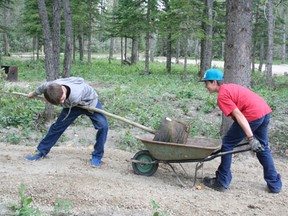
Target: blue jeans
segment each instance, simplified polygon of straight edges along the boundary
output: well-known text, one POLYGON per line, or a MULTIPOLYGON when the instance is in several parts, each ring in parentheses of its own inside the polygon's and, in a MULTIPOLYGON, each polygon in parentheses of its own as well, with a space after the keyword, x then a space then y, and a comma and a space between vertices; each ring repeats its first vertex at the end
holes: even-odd
MULTIPOLYGON (((101 160, 103 156, 104 152, 104 144, 105 144, 108 132, 108 124, 105 115, 95 112, 90 112, 84 109, 77 107, 72 107, 69 114, 69 108, 63 108, 55 123, 51 125, 47 134, 39 144, 37 148, 40 152, 47 156, 50 150, 56 143, 65 130, 70 126, 77 117, 83 114, 88 116, 92 122, 94 128, 98 130, 96 136, 96 142, 94 146, 94 150, 91 154, 101 160)), ((96 108, 102 109, 102 106, 99 100, 98 101, 96 108)))
MULTIPOLYGON (((263 167, 264 174, 264 178, 266 182, 269 189, 273 192, 280 192, 282 187, 281 177, 277 172, 274 163, 270 150, 268 143, 268 127, 270 119, 270 114, 268 114, 261 118, 251 122, 249 124, 253 132, 254 138, 258 139, 261 144, 264 145, 264 151, 256 153, 257 157, 259 161, 263 167)), ((243 140, 246 136, 239 124, 235 121, 229 129, 225 136, 223 137, 222 144, 222 152, 230 151, 239 143, 243 140)), ((221 162, 216 173, 217 180, 221 184, 226 188, 228 188, 232 179, 231 168, 232 158, 232 154, 221 157, 221 162)))

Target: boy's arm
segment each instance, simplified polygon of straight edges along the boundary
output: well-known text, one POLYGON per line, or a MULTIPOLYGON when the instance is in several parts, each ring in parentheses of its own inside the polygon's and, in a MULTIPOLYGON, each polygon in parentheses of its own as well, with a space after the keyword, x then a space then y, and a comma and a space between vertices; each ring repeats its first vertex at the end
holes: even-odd
POLYGON ((39 95, 43 94, 45 89, 50 82, 45 82, 43 83, 39 86, 32 92, 31 91, 28 95, 28 98, 33 98, 39 95))
POLYGON ((231 115, 233 115, 233 116, 241 127, 248 138, 249 144, 251 148, 254 152, 259 152, 264 150, 264 148, 260 142, 256 139, 253 137, 253 133, 249 124, 249 123, 245 117, 242 113, 238 108, 236 108, 232 111, 231 115))
POLYGON ((248 138, 248 139, 252 137, 253 137, 253 133, 249 124, 247 120, 240 110, 237 108, 236 108, 232 111, 231 115, 233 115, 233 116, 241 127, 248 138))

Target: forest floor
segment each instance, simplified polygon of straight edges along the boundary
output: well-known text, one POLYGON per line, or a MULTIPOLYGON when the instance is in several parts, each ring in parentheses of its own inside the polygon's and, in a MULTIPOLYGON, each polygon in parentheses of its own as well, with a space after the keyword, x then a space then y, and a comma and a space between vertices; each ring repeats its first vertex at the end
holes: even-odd
MULTIPOLYGON (((248 215, 269 215, 274 216, 287 215, 288 186, 287 182, 288 176, 288 157, 284 158, 274 154, 275 165, 282 176, 283 184, 283 191, 278 194, 272 194, 268 192, 263 177, 262 169, 255 156, 250 152, 235 154, 233 158, 232 171, 234 177, 230 188, 225 192, 218 192, 203 186, 201 178, 197 179, 196 186, 193 186, 193 181, 196 163, 182 163, 185 173, 179 164, 172 164, 185 187, 182 187, 168 165, 160 164, 158 169, 153 176, 147 177, 134 174, 130 160, 136 152, 128 152, 117 149, 115 144, 125 131, 116 131, 110 130, 108 137, 103 163, 100 168, 92 168, 89 164, 91 146, 84 146, 80 144, 80 139, 85 137, 93 143, 95 132, 93 128, 80 126, 70 126, 65 133, 70 139, 53 148, 47 157, 38 161, 28 161, 23 158, 36 148, 24 142, 19 145, 0 143, 0 215, 13 215, 13 211, 8 208, 11 204, 19 205, 21 199, 18 193, 21 182, 25 185, 25 196, 33 198, 33 208, 39 208, 43 215, 59 215, 54 209, 56 204, 61 200, 71 204, 64 215, 130 216, 135 215, 152 216, 157 210, 164 215, 186 216, 191 215, 248 215), (160 206, 159 210, 153 209, 152 200, 160 206)), ((220 162, 220 158, 216 158, 211 161, 204 163, 203 169, 198 171, 198 177, 213 175, 220 162)), ((142 136, 140 132, 136 129, 131 133, 142 136)), ((2 130, 0 136, 4 135, 7 131, 2 130)))

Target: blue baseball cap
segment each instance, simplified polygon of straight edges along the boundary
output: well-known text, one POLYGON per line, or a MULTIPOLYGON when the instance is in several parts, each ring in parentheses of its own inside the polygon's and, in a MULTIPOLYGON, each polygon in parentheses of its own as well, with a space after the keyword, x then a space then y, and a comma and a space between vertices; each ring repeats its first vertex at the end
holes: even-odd
POLYGON ((200 82, 203 82, 213 80, 211 81, 216 80, 223 80, 223 75, 224 75, 222 71, 218 69, 212 68, 207 70, 206 70, 204 75, 201 81, 200 79, 200 82))

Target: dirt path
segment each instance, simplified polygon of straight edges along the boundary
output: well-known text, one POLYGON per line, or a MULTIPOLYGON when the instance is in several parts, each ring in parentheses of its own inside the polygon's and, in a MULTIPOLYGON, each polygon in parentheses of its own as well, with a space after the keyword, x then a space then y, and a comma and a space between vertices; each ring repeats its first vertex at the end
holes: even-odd
MULTIPOLYGON (((193 177, 196 163, 183 164, 186 174, 177 163, 174 166, 180 178, 187 185, 182 188, 168 166, 164 164, 160 165, 156 173, 150 177, 139 176, 134 174, 129 160, 136 152, 132 153, 115 149, 115 141, 119 135, 111 130, 106 146, 106 150, 101 169, 90 168, 89 163, 91 148, 79 146, 77 139, 73 139, 53 148, 48 157, 39 161, 32 162, 24 160, 24 156, 35 148, 22 145, 8 145, 0 142, 0 215, 10 215, 7 207, 10 203, 19 204, 18 188, 22 182, 26 187, 25 194, 33 198, 33 204, 44 214, 53 215, 53 208, 58 198, 68 201, 73 204, 68 215, 101 215, 106 216, 113 215, 122 216, 135 215, 152 216, 155 211, 150 203, 153 199, 160 207, 160 211, 166 211, 171 215, 179 216, 196 215, 254 215, 287 215, 287 206, 288 194, 287 190, 288 166, 288 159, 275 157, 275 164, 283 179, 283 191, 279 194, 268 194, 262 175, 262 170, 256 158, 249 153, 235 155, 232 166, 234 178, 230 189, 223 194, 204 187, 199 179, 196 185, 202 185, 202 189, 198 190, 193 186, 193 177)), ((213 175, 219 163, 219 159, 217 158, 204 164, 203 175, 213 175)), ((83 133, 90 134, 90 130, 82 129, 83 133)), ((75 130, 79 132, 79 127, 75 130)))

